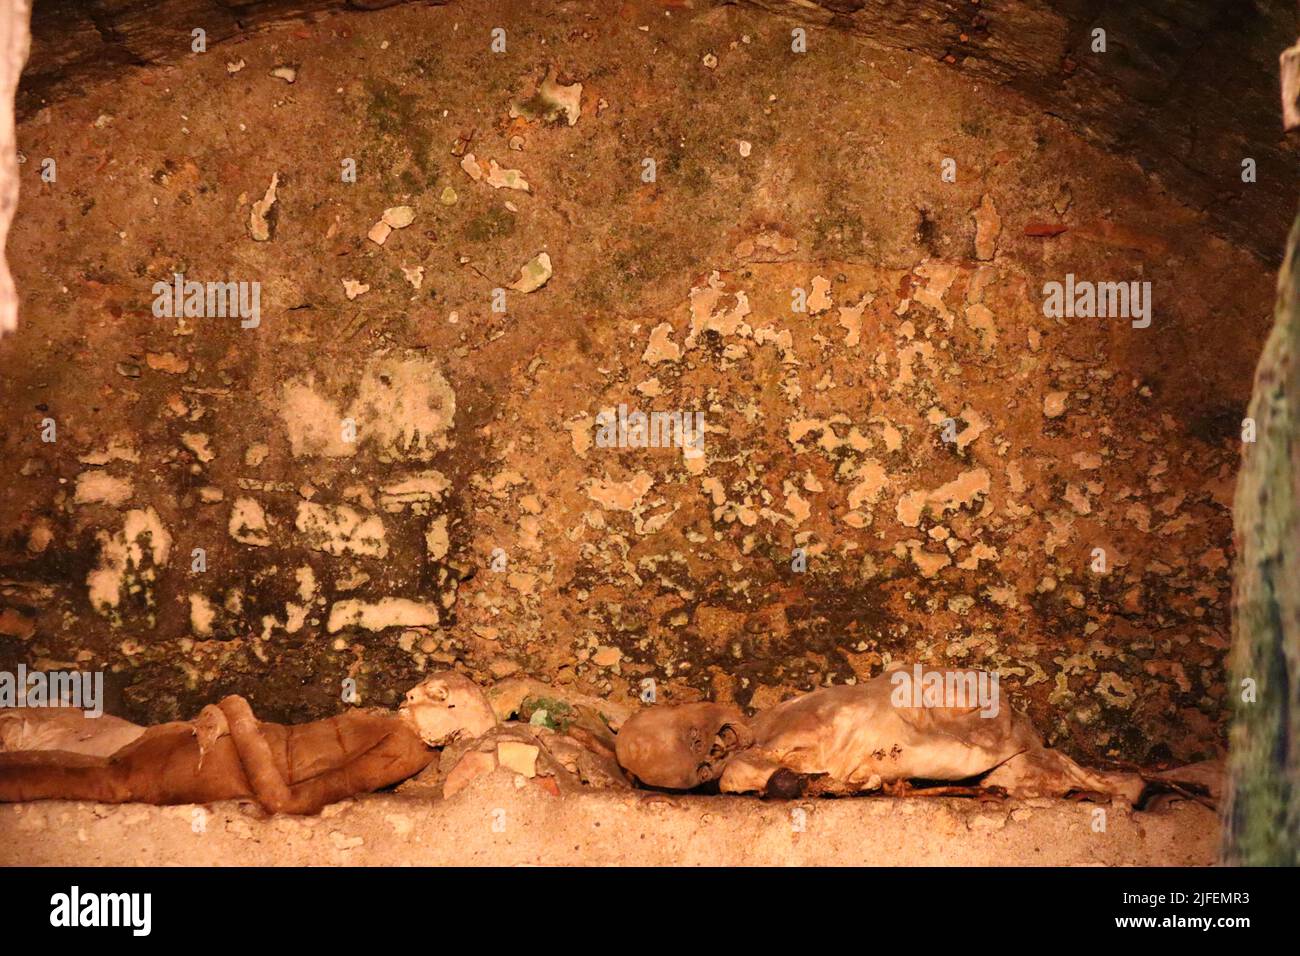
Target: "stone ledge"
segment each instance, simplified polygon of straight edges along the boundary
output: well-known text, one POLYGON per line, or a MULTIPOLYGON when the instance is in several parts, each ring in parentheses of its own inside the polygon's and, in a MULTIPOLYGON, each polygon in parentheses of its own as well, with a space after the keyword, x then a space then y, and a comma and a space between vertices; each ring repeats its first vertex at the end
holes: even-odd
POLYGON ((1094 804, 1065 801, 1012 801, 996 804, 949 798, 863 798, 780 803, 733 797, 677 796, 639 792, 592 792, 576 797, 555 797, 534 784, 518 787, 510 776, 494 773, 448 801, 383 793, 335 804, 317 817, 266 817, 254 807, 231 802, 207 807, 112 806, 58 801, 0 806, 0 865, 122 866, 127 865, 419 865, 643 865, 658 866, 869 865, 1205 866, 1215 863, 1219 825, 1213 811, 1193 803, 1178 803, 1156 812, 1129 812, 1107 807, 1106 832, 1093 832, 1094 804), (799 808, 806 814, 803 833, 794 831, 799 808), (504 820, 503 831, 493 832, 493 819, 504 820))

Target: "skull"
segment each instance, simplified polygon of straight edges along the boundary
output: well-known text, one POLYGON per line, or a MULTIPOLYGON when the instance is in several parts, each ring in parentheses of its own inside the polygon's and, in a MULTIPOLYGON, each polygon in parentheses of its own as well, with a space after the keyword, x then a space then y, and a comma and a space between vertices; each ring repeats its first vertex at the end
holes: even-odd
POLYGON ((432 674, 409 691, 399 710, 400 715, 412 725, 425 743, 432 747, 443 746, 460 737, 477 738, 497 725, 496 716, 480 688, 461 674, 451 671, 432 674))
POLYGON ((616 754, 619 765, 649 786, 686 790, 717 779, 728 759, 736 752, 752 745, 753 735, 745 723, 743 714, 734 707, 710 703, 695 703, 682 705, 654 707, 635 714, 621 728, 616 739, 616 754))

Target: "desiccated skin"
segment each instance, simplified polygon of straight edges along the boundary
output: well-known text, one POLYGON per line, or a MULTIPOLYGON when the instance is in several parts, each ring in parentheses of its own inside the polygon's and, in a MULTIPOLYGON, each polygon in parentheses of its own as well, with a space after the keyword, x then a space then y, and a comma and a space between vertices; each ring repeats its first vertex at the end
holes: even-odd
POLYGON ((0 755, 20 751, 57 751, 88 756, 106 757, 136 740, 145 729, 124 719, 105 714, 93 719, 86 716, 82 711, 70 708, 44 709, 20 707, 0 711, 0 755))
POLYGON ((575 725, 571 735, 524 724, 501 724, 482 690, 465 676, 451 671, 435 673, 410 690, 397 712, 358 710, 300 725, 288 726, 257 721, 244 697, 231 696, 204 708, 197 719, 144 728, 115 717, 90 718, 71 708, 16 708, 0 716, 0 802, 63 799, 160 804, 205 803, 228 799, 255 799, 267 812, 311 814, 338 800, 387 787, 419 774, 443 751, 443 765, 451 767, 443 788, 450 795, 483 769, 494 769, 497 761, 473 766, 463 758, 494 753, 502 740, 534 745, 542 757, 545 776, 557 778, 556 793, 586 786, 629 786, 602 737, 575 725))
POLYGON ((655 708, 631 718, 619 734, 617 755, 624 767, 646 784, 674 789, 689 789, 716 778, 723 792, 793 795, 803 788, 791 786, 790 774, 815 779, 818 793, 855 793, 907 780, 956 781, 981 778, 984 787, 997 787, 1016 797, 1063 796, 1075 791, 1105 794, 1132 803, 1140 796, 1144 784, 1138 775, 1089 770, 1044 745, 1027 718, 1005 705, 984 717, 979 707, 894 706, 894 685, 888 672, 863 683, 825 688, 788 700, 747 721, 732 709, 708 703, 655 708))
POLYGON ((139 802, 155 804, 204 803, 225 799, 252 798, 269 812, 311 814, 332 802, 395 784, 419 772, 435 758, 433 750, 465 735, 476 737, 493 727, 497 721, 480 690, 460 674, 435 674, 410 691, 398 712, 352 710, 323 720, 292 726, 257 722, 246 700, 236 695, 204 708, 197 720, 140 728, 114 718, 91 719, 63 709, 24 708, 13 713, 0 729, 0 802, 46 799, 83 799, 108 803, 139 802))
POLYGON ((471 681, 459 673, 448 671, 432 675, 408 692, 400 711, 415 728, 422 740, 430 747, 442 747, 459 738, 476 738, 486 733, 498 724, 496 717, 481 689, 471 681))
POLYGON ((0 801, 9 802, 43 799, 78 799, 111 803, 138 802, 154 804, 201 803, 251 797, 269 812, 314 813, 326 804, 395 783, 422 769, 433 757, 408 722, 395 716, 355 711, 297 726, 258 723, 244 698, 233 696, 206 707, 196 721, 162 724, 144 730, 136 740, 104 758, 47 750, 0 754, 0 801))
POLYGON ((718 778, 730 757, 736 752, 754 744, 754 736, 746 724, 744 715, 734 707, 711 703, 693 703, 670 707, 654 708, 637 713, 624 724, 616 739, 616 756, 621 766, 644 784, 671 789, 690 789, 718 778))
MULTIPOLYGON (((196 720, 142 728, 113 717, 91 719, 69 709, 20 708, 0 717, 0 802, 63 799, 170 804, 253 798, 269 812, 310 814, 335 801, 396 784, 423 771, 443 748, 443 794, 452 795, 480 773, 496 768, 502 741, 524 745, 543 761, 539 772, 559 780, 554 792, 627 785, 620 768, 643 786, 686 791, 717 781, 720 791, 792 798, 804 793, 845 794, 885 789, 911 781, 974 781, 1021 798, 1089 793, 1135 804, 1145 788, 1141 775, 1089 770, 1044 745, 1028 719, 1008 706, 921 706, 897 704, 896 668, 864 683, 823 688, 784 702, 749 719, 733 705, 693 703, 644 709, 624 721, 614 741, 616 764, 603 741, 586 732, 573 736, 542 726, 500 722, 480 687, 456 672, 435 673, 410 691, 397 712, 359 710, 297 726, 260 723, 243 698, 234 695, 204 709, 196 720)), ((1215 793, 1193 774, 1169 778, 1215 793)), ((935 668, 931 675, 970 673, 935 668)))

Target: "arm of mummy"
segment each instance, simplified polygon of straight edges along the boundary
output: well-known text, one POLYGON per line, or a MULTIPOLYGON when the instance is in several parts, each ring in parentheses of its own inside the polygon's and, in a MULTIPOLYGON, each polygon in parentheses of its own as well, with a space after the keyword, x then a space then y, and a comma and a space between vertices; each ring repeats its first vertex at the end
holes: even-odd
POLYGON ((764 793, 773 774, 782 768, 780 763, 753 752, 745 752, 733 756, 727 763, 722 773, 719 784, 720 791, 726 793, 764 793))
POLYGON ((238 695, 232 695, 222 700, 218 706, 225 718, 240 762, 256 799, 269 812, 294 812, 288 808, 297 806, 288 784, 275 762, 271 748, 247 701, 238 695))
POLYGON ((263 808, 272 813, 313 814, 330 803, 395 784, 421 771, 435 757, 409 723, 396 715, 354 711, 300 726, 260 725, 244 698, 233 695, 220 702, 242 768, 254 795, 263 808))
POLYGON ((194 720, 194 731, 199 747, 199 762, 201 767, 206 756, 217 744, 221 739, 229 737, 230 733, 229 725, 223 712, 220 708, 214 705, 205 705, 201 711, 199 717, 194 720))

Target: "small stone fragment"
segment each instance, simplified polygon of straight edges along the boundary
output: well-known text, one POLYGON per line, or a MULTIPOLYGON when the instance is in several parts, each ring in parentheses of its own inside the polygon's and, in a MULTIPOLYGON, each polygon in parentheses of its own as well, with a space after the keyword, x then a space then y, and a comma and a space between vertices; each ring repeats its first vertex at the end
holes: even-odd
POLYGON ((530 293, 546 285, 553 273, 550 258, 547 253, 543 252, 532 260, 521 267, 519 278, 508 287, 513 290, 525 293, 530 293))
POLYGON ((830 308, 832 304, 832 300, 829 294, 831 287, 831 281, 820 275, 814 277, 812 281, 812 290, 807 300, 807 307, 810 315, 816 315, 830 308))
POLYGON ((620 663, 622 656, 621 650, 616 647, 608 646, 599 646, 592 656, 593 663, 600 667, 614 667, 620 663))
POLYGON ((1053 202, 1053 208, 1058 215, 1064 215, 1072 205, 1073 197, 1071 189, 1068 183, 1063 183, 1060 187, 1057 196, 1053 202))
POLYGON ((171 374, 183 374, 189 370, 189 361, 170 352, 158 353, 148 352, 146 356, 146 363, 150 369, 171 374))
POLYGON ((298 506, 294 527, 303 536, 308 547, 337 556, 346 554, 382 558, 388 555, 385 526, 380 515, 359 512, 347 505, 324 505, 302 500, 298 506))
POLYGON ((187 433, 182 434, 181 438, 182 444, 187 450, 191 451, 200 462, 205 463, 211 462, 216 457, 210 446, 210 437, 203 433, 187 433))
POLYGON ((352 849, 364 845, 364 838, 360 836, 347 836, 339 831, 331 831, 330 836, 331 841, 337 850, 343 851, 352 849))
POLYGON ((1068 397, 1068 393, 1064 391, 1053 391, 1046 395, 1043 402, 1043 414, 1049 418, 1057 418, 1064 414, 1066 407, 1066 401, 1068 397))
POLYGON ((1001 219, 990 197, 986 194, 982 197, 980 205, 973 213, 976 225, 975 254, 977 260, 989 261, 994 258, 1001 229, 1001 219))
POLYGON ((414 221, 415 215, 413 208, 404 205, 385 209, 382 215, 381 220, 394 229, 404 229, 414 221))
POLYGON ((460 166, 474 181, 478 181, 482 179, 483 175, 482 171, 473 153, 466 153, 461 160, 460 166))
POLYGON ((434 561, 440 561, 445 558, 450 548, 450 544, 447 526, 447 517, 443 515, 433 520, 426 531, 425 536, 426 551, 429 558, 434 561))
POLYGON ((485 181, 494 188, 507 188, 530 192, 532 188, 519 170, 501 167, 495 160, 489 160, 489 168, 485 181))
POLYGON ((476 778, 494 770, 496 766, 496 758, 491 752, 471 751, 463 755, 447 776, 443 785, 443 798, 450 798, 463 789, 476 778))
POLYGON ((583 87, 580 83, 563 85, 558 82, 556 69, 552 66, 535 93, 524 97, 511 104, 509 115, 513 118, 522 118, 550 122, 563 117, 569 126, 575 125, 581 115, 580 100, 583 87))
POLYGON ((278 177, 278 171, 273 176, 269 186, 263 198, 253 204, 250 214, 249 227, 250 236, 255 241, 267 241, 271 238, 273 229, 272 212, 277 199, 278 177))
POLYGON ((29 534, 26 544, 27 551, 32 554, 39 554, 44 552, 53 540, 53 531, 49 523, 44 519, 38 519, 34 524, 29 534))
POLYGON ((499 765, 530 779, 536 775, 536 762, 539 751, 537 746, 516 741, 501 740, 497 745, 497 760, 499 765))

